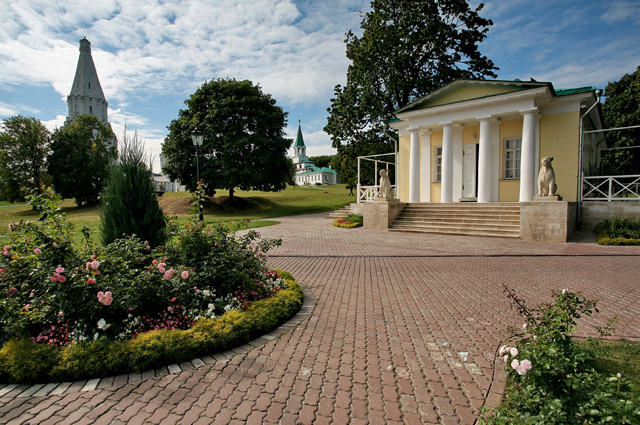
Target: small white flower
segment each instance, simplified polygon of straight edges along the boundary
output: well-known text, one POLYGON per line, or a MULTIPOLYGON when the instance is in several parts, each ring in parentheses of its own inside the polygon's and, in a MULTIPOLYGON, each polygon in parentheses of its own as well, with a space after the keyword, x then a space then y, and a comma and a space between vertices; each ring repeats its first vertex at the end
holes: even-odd
POLYGON ((516 347, 512 347, 510 350, 511 355, 513 356, 517 356, 518 354, 518 349, 516 347))
POLYGON ((224 310, 228 312, 228 311, 232 310, 232 307, 228 304, 227 304, 224 309, 224 310))
POLYGON ((504 356, 506 354, 507 350, 510 347, 508 347, 504 345, 500 347, 499 354, 500 356, 504 356))
POLYGON ((215 309, 215 304, 209 303, 208 305, 208 309, 212 310, 215 309))
POLYGON ((108 329, 111 325, 112 324, 108 324, 103 318, 98 321, 98 329, 103 330, 104 330, 108 329))
POLYGON ((566 294, 567 290, 568 289, 563 289, 562 294, 566 294))
POLYGON ((523 330, 526 330, 527 328, 527 323, 524 323, 522 326, 523 330))
POLYGON ((617 373, 617 377, 620 379, 622 376, 622 374, 621 373, 617 373))
POLYGON ((206 290, 202 290, 202 293, 206 296, 210 296, 211 294, 211 292, 210 291, 205 289, 206 290))

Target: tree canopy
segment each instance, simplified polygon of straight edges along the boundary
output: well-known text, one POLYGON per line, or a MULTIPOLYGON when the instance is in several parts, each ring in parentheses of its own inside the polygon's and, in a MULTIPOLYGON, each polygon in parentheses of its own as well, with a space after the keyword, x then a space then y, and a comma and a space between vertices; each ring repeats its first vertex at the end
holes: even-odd
MULTIPOLYGON (((628 127, 640 124, 640 65, 634 73, 626 74, 617 81, 608 83, 603 94, 607 97, 602 108, 606 128, 628 127)), ((628 149, 617 149, 606 151, 602 159, 603 172, 607 175, 627 175, 640 174, 640 147, 628 149)), ((640 146, 640 128, 612 131, 607 134, 607 148, 618 148, 640 146)))
POLYGON ((204 134, 204 144, 199 150, 200 178, 204 181, 206 194, 212 196, 216 189, 228 189, 231 203, 235 187, 244 190, 279 191, 285 188, 290 175, 286 154, 293 141, 284 137, 287 115, 271 96, 262 92, 260 87, 247 80, 241 81, 227 78, 208 81, 185 101, 187 108, 179 111, 179 117, 168 126, 170 133, 165 139, 162 150, 167 162, 163 170, 172 180, 177 179, 192 192, 196 187, 196 148, 192 142, 191 133, 197 126, 204 134))
POLYGON ((46 172, 46 158, 50 151, 50 133, 41 121, 33 117, 26 117, 18 115, 4 119, 0 125, 0 196, 11 202, 23 202, 26 194, 33 189, 40 190, 42 184, 48 183, 46 172))
POLYGON ((361 25, 364 33, 359 37, 349 30, 346 40, 346 55, 352 62, 348 69, 346 86, 335 86, 334 97, 328 110, 330 114, 324 130, 331 135, 333 147, 353 158, 360 155, 394 152, 393 144, 383 133, 390 130, 387 122, 394 118, 393 112, 452 81, 461 78, 471 78, 496 77, 494 63, 478 51, 478 44, 485 39, 492 21, 478 16, 483 4, 472 10, 466 0, 430 0, 412 1, 390 0, 373 0, 371 4, 372 10, 364 15, 361 25))
POLYGON ((106 183, 110 165, 116 158, 116 142, 110 126, 101 122, 95 115, 83 114, 76 117, 73 122, 64 127, 56 129, 53 134, 51 148, 52 152, 48 159, 48 170, 51 175, 55 191, 64 198, 74 198, 77 205, 97 203, 106 183))

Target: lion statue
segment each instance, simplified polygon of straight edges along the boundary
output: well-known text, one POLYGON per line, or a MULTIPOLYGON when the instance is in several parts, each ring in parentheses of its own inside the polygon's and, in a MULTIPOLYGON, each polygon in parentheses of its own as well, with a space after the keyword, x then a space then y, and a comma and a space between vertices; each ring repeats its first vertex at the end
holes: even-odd
POLYGON ((553 168, 551 164, 554 158, 552 157, 544 157, 541 162, 542 162, 542 167, 540 168, 538 182, 538 196, 556 196, 557 186, 555 182, 555 173, 553 168))
POLYGON ((388 170, 384 169, 379 171, 380 176, 380 193, 379 197, 385 199, 395 198, 394 190, 391 186, 390 180, 388 176, 388 170))

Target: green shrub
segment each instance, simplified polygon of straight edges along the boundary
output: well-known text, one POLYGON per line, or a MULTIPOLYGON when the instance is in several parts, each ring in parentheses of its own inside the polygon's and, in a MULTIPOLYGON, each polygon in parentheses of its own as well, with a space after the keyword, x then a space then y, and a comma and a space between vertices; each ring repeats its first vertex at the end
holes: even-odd
POLYGON ((599 236, 597 239, 597 244, 601 245, 624 246, 640 246, 640 239, 630 239, 622 237, 615 238, 611 238, 604 236, 599 236))
POLYGON ((119 147, 119 161, 111 166, 105 191, 101 198, 103 206, 100 212, 101 222, 101 234, 104 245, 108 245, 125 235, 136 236, 154 248, 165 243, 167 236, 164 215, 159 207, 151 170, 144 162, 144 147, 136 132, 132 138, 128 136, 125 129, 124 138, 119 147))
MULTIPOLYGON (((578 293, 565 290, 561 292, 552 291, 554 302, 542 304, 532 309, 510 289, 504 286, 508 296, 525 320, 522 331, 509 326, 509 332, 515 335, 512 342, 501 347, 499 353, 505 363, 508 382, 502 404, 483 418, 483 423, 500 424, 569 424, 612 423, 618 424, 637 423, 640 418, 640 400, 633 395, 630 381, 619 373, 610 377, 595 371, 589 351, 581 349, 569 335, 577 327, 576 320, 597 310, 595 300, 588 300, 578 293)), ((616 318, 603 327, 597 329, 602 335, 610 335, 613 330, 610 326, 616 318)))
MULTIPOLYGON (((299 284, 289 279, 288 289, 280 291, 271 298, 256 301, 245 311, 238 310, 230 311, 215 319, 203 318, 197 321, 193 327, 187 330, 161 330, 145 333, 127 341, 112 341, 80 342, 61 347, 44 344, 36 344, 25 338, 9 341, 0 350, 0 382, 17 383, 38 383, 67 381, 96 378, 157 368, 170 364, 188 361, 194 358, 226 350, 246 343, 253 339, 271 331, 294 315, 302 307, 303 291, 299 284)), ((289 273, 278 271, 289 278, 289 273)))
POLYGON ((594 230, 599 237, 613 239, 623 238, 630 239, 640 239, 640 219, 630 219, 626 217, 614 217, 610 218, 606 218, 597 225, 594 230))

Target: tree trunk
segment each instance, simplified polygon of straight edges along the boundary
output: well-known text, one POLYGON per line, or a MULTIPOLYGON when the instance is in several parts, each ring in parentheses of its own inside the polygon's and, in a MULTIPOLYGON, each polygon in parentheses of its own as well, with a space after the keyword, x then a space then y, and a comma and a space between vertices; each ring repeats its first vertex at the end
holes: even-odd
POLYGON ((234 204, 234 189, 232 186, 229 190, 229 204, 232 205, 234 204))

